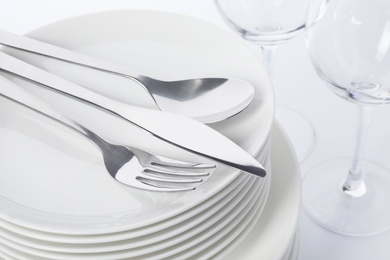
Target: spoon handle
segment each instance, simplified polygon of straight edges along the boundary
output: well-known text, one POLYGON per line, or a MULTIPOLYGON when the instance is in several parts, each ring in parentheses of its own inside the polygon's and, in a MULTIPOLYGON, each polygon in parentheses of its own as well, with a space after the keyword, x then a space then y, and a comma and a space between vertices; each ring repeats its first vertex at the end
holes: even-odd
POLYGON ((140 82, 140 78, 145 77, 133 72, 128 71, 128 69, 108 62, 75 52, 50 44, 27 37, 3 30, 0 29, 0 44, 5 46, 24 51, 48 57, 70 63, 110 73, 131 79, 140 84, 148 92, 150 91, 140 82))

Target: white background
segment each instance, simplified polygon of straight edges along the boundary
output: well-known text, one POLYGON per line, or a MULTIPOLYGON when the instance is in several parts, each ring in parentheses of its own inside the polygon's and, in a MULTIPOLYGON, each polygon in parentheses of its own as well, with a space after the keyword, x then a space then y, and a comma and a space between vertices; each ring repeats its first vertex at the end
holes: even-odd
MULTIPOLYGON (((335 96, 316 75, 310 63, 305 46, 305 38, 303 32, 299 37, 284 45, 280 46, 276 55, 275 78, 274 82, 277 104, 295 109, 307 117, 313 125, 316 135, 316 140, 314 149, 308 158, 301 163, 302 176, 310 169, 319 163, 335 157, 344 157, 352 154, 356 128, 356 107, 335 96)), ((0 28, 22 34, 49 23, 74 16, 98 11, 122 9, 144 9, 163 10, 190 15, 216 24, 224 29, 229 30, 218 14, 213 1, 209 0, 113 0, 108 1, 96 0, 0 0, 0 28)), ((339 235, 326 231, 315 224, 303 211, 300 224, 301 240, 301 260, 331 260, 348 259, 361 260, 381 260, 390 259, 390 232, 375 236, 360 238, 353 238, 339 235)), ((390 106, 376 109, 372 121, 366 154, 366 158, 390 168, 390 122, 390 106)))

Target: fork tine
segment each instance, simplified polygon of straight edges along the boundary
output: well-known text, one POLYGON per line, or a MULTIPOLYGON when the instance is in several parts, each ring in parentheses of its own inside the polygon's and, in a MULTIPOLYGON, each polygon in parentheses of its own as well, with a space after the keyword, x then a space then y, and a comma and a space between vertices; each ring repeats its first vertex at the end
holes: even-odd
POLYGON ((198 185, 204 181, 200 179, 194 180, 169 180, 150 177, 137 176, 136 179, 138 181, 146 186, 156 188, 161 191, 161 190, 178 191, 186 191, 195 190, 197 185, 198 185))
POLYGON ((135 177, 139 181, 147 181, 156 182, 160 183, 164 185, 172 185, 176 186, 178 185, 195 184, 199 184, 203 182, 203 179, 199 178, 185 178, 187 179, 170 177, 168 178, 163 175, 157 175, 159 174, 154 175, 150 175, 146 173, 142 172, 142 173, 135 177))
POLYGON ((202 171, 203 172, 183 171, 176 171, 168 169, 160 168, 161 167, 155 168, 153 168, 153 169, 149 167, 144 169, 143 172, 145 175, 158 177, 165 178, 180 178, 178 179, 185 178, 205 178, 210 176, 210 172, 206 172, 202 171))

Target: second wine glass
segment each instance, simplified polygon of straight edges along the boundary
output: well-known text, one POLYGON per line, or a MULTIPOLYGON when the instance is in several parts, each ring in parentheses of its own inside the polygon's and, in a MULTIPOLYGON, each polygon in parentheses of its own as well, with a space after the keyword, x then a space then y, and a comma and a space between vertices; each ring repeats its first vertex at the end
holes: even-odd
MULTIPOLYGON (((351 159, 337 158, 322 163, 306 174, 303 184, 303 200, 306 211, 316 222, 328 229, 338 233, 353 236, 363 236, 376 234, 390 229, 390 205, 388 201, 390 197, 390 174, 389 170, 373 162, 366 160, 364 155, 367 132, 370 121, 369 115, 372 107, 390 103, 390 1, 386 0, 312 0, 310 5, 307 26, 307 44, 311 60, 316 71, 334 93, 346 100, 358 105, 360 114, 355 151, 351 159)), ((384 142, 385 137, 378 137, 384 142)), ((344 123, 349 123, 347 118, 344 123)))
MULTIPOLYGON (((297 36, 305 26, 307 12, 308 0, 215 0, 217 8, 222 17, 229 27, 247 41, 252 42, 261 47, 264 62, 272 81, 274 69, 274 54, 278 46, 297 36)), ((310 122, 297 111, 283 106, 277 105, 276 110, 276 117, 280 122, 288 134, 294 146, 299 161, 301 161, 309 155, 314 145, 314 130, 310 122)))

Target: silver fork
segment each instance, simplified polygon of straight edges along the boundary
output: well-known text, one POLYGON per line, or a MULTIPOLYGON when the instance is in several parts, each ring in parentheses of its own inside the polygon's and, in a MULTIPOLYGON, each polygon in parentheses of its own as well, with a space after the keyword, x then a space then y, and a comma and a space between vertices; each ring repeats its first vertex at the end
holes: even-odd
POLYGON ((102 154, 105 166, 109 174, 116 180, 126 185, 150 191, 177 192, 193 190, 197 188, 210 174, 216 166, 211 164, 184 162, 157 155, 138 149, 127 146, 112 144, 108 142, 91 130, 81 125, 74 121, 55 112, 52 108, 23 89, 2 76, 0 76, 0 95, 12 101, 24 106, 60 123, 84 136, 98 147, 102 154))

